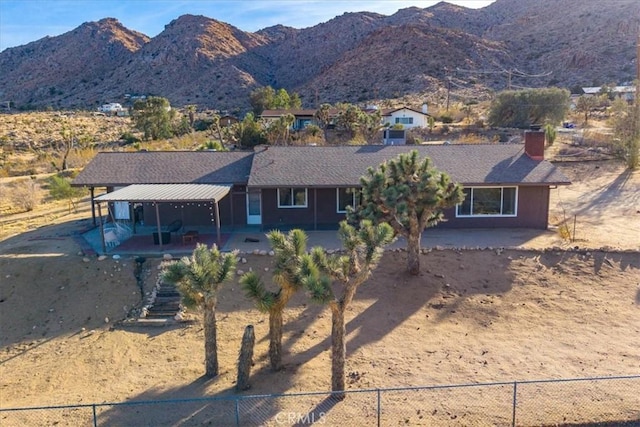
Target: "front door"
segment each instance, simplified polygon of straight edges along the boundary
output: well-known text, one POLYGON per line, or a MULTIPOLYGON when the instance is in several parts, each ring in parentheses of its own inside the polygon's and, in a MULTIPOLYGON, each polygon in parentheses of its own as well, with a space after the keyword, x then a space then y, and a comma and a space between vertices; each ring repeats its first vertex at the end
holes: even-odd
POLYGON ((262 221, 261 220, 261 189, 248 189, 247 194, 247 225, 260 225, 262 221))

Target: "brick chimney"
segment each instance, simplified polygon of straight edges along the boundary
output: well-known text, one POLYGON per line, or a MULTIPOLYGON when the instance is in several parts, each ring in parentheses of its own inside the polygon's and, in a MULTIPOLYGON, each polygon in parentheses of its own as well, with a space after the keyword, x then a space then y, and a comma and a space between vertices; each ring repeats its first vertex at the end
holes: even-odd
POLYGON ((525 152, 531 159, 536 160, 544 160, 545 136, 545 132, 536 128, 535 130, 529 130, 525 131, 524 139, 525 141, 525 152))

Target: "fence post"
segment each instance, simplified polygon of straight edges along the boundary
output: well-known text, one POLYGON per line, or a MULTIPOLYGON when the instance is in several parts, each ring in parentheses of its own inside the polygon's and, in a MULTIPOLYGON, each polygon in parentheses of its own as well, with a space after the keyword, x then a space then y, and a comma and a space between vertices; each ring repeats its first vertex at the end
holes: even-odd
POLYGON ((381 425, 381 391, 378 387, 377 392, 377 426, 380 427, 381 425))
POLYGON ((512 427, 516 427, 516 416, 517 396, 517 381, 514 381, 513 388, 513 398, 512 419, 512 427))
POLYGON ((240 398, 236 398, 235 401, 235 408, 236 422, 236 426, 239 427, 240 427, 240 421, 239 402, 240 398))
POLYGON ((97 421, 97 416, 96 405, 94 404, 92 404, 93 418, 93 423, 94 427, 96 427, 98 426, 97 421))

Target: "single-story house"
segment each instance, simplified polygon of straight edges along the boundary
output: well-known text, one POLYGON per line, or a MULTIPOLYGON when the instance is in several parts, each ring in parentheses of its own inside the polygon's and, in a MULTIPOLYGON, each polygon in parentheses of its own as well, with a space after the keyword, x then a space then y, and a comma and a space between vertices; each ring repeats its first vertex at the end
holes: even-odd
MULTIPOLYGON (((615 86, 609 88, 612 94, 618 98, 623 99, 629 103, 633 103, 635 98, 636 86, 615 86)), ((588 96, 596 96, 601 94, 602 87, 598 86, 599 87, 582 87, 584 94, 588 96)))
POLYGON ((391 127, 395 125, 401 124, 405 130, 416 127, 426 127, 428 123, 427 122, 429 115, 427 112, 427 105, 423 104, 422 111, 416 110, 406 106, 392 109, 386 109, 382 110, 382 115, 383 125, 387 125, 391 127))
POLYGON ((111 215, 115 220, 141 221, 149 225, 167 224, 178 219, 191 226, 211 226, 238 229, 255 226, 263 230, 301 228, 310 230, 334 229, 345 216, 347 206, 355 204, 361 177, 367 169, 412 150, 431 158, 435 167, 448 173, 454 181, 463 184, 466 198, 463 203, 445 212, 446 220, 439 227, 471 228, 504 227, 547 228, 550 188, 571 183, 554 165, 544 159, 544 131, 525 131, 525 144, 493 144, 406 146, 367 145, 363 146, 303 146, 299 147, 261 146, 250 152, 235 151, 227 152, 196 151, 99 153, 73 181, 73 185, 90 187, 94 204, 108 203, 111 215), (98 197, 94 194, 95 187, 106 187, 108 192, 98 197))
MULTIPOLYGON (((295 118, 292 126, 292 130, 302 130, 310 124, 317 124, 314 116, 317 110, 311 109, 291 109, 287 110, 279 109, 274 110, 264 110, 260 117, 267 123, 278 120, 281 117, 286 114, 292 114, 295 118)), ((337 113, 337 110, 332 109, 330 112, 334 117, 337 113)))

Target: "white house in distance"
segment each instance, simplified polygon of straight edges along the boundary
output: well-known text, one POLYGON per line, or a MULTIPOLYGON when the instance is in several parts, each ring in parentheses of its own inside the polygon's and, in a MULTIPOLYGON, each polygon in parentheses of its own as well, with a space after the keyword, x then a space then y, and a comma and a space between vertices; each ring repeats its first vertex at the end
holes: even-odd
POLYGON ((386 109, 382 110, 382 116, 383 124, 392 127, 397 124, 402 124, 404 129, 408 129, 416 127, 426 127, 428 115, 427 110, 427 104, 423 104, 422 111, 420 111, 407 107, 402 107, 391 109, 386 109))
POLYGON ((99 108, 98 106, 98 111, 107 114, 112 114, 114 115, 119 113, 125 111, 121 104, 117 103, 109 103, 101 105, 99 108))

